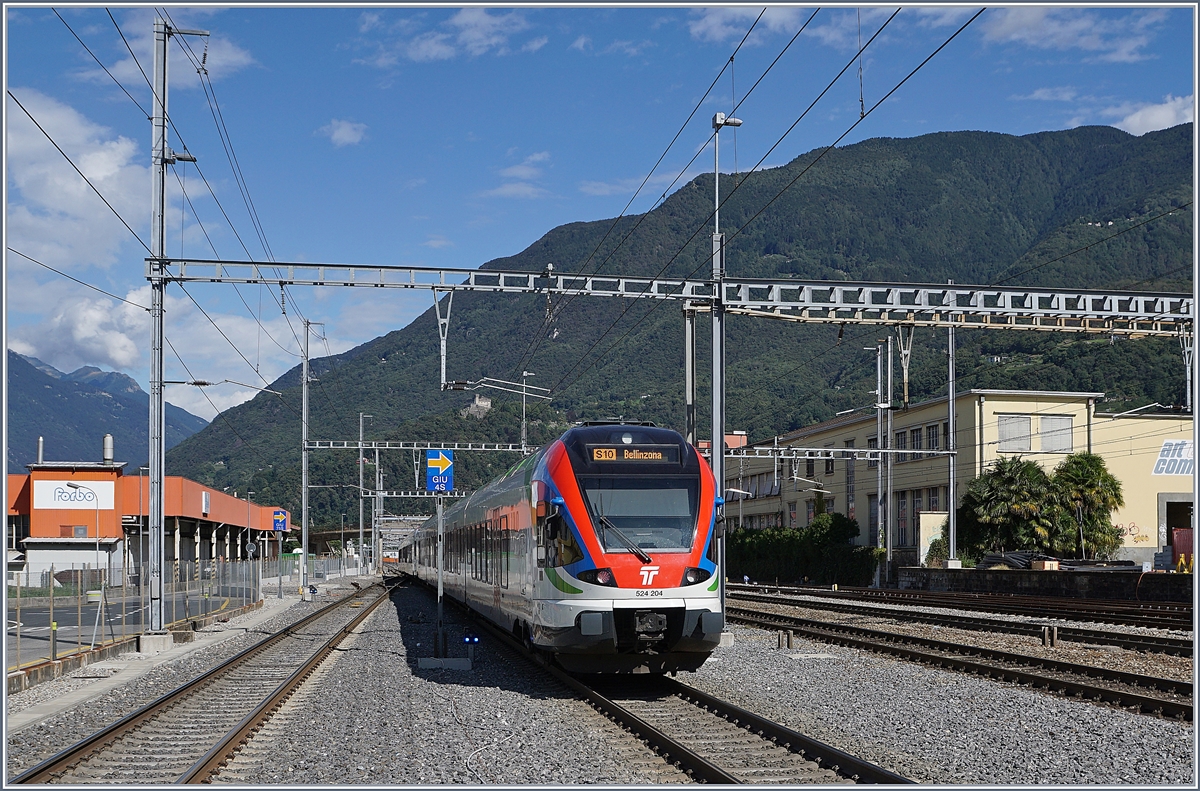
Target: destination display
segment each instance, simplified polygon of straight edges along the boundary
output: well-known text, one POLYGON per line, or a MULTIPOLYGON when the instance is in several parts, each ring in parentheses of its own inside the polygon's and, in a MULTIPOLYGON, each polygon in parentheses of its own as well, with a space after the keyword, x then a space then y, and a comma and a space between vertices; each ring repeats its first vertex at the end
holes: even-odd
POLYGON ((679 463, 679 448, 675 445, 586 445, 589 460, 593 462, 606 463, 679 463))

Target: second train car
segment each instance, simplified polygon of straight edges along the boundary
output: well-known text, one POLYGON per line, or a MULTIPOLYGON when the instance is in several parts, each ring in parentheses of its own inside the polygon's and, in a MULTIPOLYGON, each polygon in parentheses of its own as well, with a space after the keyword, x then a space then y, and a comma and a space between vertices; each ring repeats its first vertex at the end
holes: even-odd
MULTIPOLYGON (((661 673, 697 669, 719 643, 724 624, 719 597, 715 539, 717 495, 709 464, 677 432, 645 424, 586 423, 572 429, 444 513, 444 592, 539 650, 552 653, 565 670, 584 673, 627 672, 661 673)), ((437 577, 437 519, 426 521, 399 549, 400 570, 435 585, 437 577)))

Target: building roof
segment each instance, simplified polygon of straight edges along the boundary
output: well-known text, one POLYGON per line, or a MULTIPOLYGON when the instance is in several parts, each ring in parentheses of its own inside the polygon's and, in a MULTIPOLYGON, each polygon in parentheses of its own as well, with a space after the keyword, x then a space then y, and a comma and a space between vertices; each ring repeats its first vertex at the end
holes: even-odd
POLYGON ((120 470, 126 466, 128 462, 98 462, 76 461, 45 461, 40 463, 29 463, 25 465, 30 471, 76 470, 98 470, 107 471, 116 469, 120 470))
MULTIPOLYGON (((773 445, 776 439, 781 443, 786 443, 831 429, 854 425, 876 419, 872 409, 863 408, 851 414, 839 416, 812 424, 760 442, 753 443, 753 447, 773 445)), ((1078 400, 1083 399, 1102 399, 1106 393, 1099 392, 1045 391, 989 389, 972 389, 955 395, 957 399, 980 395, 989 396, 1032 397, 1066 399, 1078 400)), ((910 409, 946 402, 949 396, 942 396, 911 404, 910 409)))

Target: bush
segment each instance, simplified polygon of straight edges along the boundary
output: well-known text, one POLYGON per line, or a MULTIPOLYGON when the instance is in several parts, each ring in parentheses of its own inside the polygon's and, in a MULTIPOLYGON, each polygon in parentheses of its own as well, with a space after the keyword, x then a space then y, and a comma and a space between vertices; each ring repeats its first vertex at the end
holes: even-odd
POLYGON ((883 551, 875 548, 855 546, 849 542, 859 534, 858 523, 842 514, 818 514, 808 527, 798 529, 784 528, 770 528, 762 530, 736 529, 726 534, 727 571, 732 579, 739 579, 745 575, 757 580, 791 583, 808 580, 821 584, 866 585, 872 581, 883 551))

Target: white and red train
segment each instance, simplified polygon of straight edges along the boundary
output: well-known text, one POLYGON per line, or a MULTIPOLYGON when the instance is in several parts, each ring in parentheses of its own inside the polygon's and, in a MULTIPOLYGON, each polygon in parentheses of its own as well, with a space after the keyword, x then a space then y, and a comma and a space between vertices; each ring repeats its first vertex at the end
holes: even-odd
MULTIPOLYGON (((571 672, 668 672, 697 669, 718 644, 724 624, 719 595, 714 532, 717 500, 714 479, 706 460, 676 432, 648 425, 588 423, 572 429, 444 513, 443 591, 539 650, 553 653, 560 665, 571 672)), ((434 585, 437 579, 437 521, 434 517, 400 546, 399 570, 434 585)))

